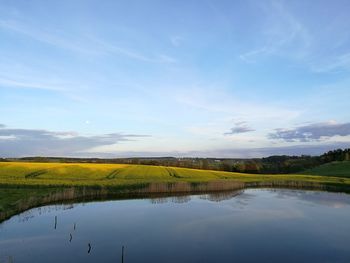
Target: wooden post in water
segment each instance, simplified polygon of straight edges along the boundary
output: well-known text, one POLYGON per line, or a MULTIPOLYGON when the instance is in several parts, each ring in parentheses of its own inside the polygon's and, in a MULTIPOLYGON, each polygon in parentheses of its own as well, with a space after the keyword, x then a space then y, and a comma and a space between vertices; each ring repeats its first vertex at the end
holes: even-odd
POLYGON ((122 246, 122 263, 124 263, 124 246, 122 246))
POLYGON ((88 255, 90 253, 91 249, 91 245, 92 244, 88 243, 88 255))
POLYGON ((74 223, 74 227, 73 227, 75 231, 76 229, 76 223, 74 223))
POLYGON ((72 240, 72 234, 70 232, 70 238, 69 242, 73 241, 72 240))
POLYGON ((54 229, 58 228, 57 227, 57 216, 55 216, 55 222, 54 229))

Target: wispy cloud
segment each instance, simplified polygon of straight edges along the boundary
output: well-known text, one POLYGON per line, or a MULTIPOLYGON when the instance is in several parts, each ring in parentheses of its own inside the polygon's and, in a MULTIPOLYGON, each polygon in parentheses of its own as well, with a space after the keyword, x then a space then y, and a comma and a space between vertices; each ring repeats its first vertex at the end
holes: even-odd
POLYGON ((62 91, 66 90, 63 85, 60 85, 56 83, 52 83, 34 82, 31 80, 25 80, 18 77, 16 79, 12 79, 4 77, 1 77, 1 74, 0 77, 0 86, 7 87, 24 88, 39 89, 57 91, 62 91))
MULTIPOLYGON (((265 15, 261 20, 262 30, 257 32, 257 44, 247 51, 240 54, 238 58, 247 63, 256 63, 263 58, 271 56, 278 56, 299 62, 306 68, 311 71, 317 73, 331 73, 350 70, 350 54, 347 47, 349 44, 348 32, 340 25, 347 22, 335 23, 336 18, 328 22, 325 30, 319 30, 304 17, 303 20, 298 12, 293 13, 287 4, 291 4, 286 1, 271 0, 263 2, 258 5, 265 15)), ((323 23, 322 21, 319 26, 322 27, 323 23)))
POLYGON ((111 54, 116 54, 125 56, 130 58, 133 59, 145 62, 158 63, 173 63, 177 61, 176 59, 170 56, 162 54, 157 54, 153 56, 148 56, 127 48, 119 46, 101 39, 94 37, 90 37, 90 39, 100 47, 105 52, 111 54))
POLYGON ((242 121, 243 122, 239 122, 235 123, 235 127, 231 128, 229 132, 224 133, 224 135, 232 135, 237 134, 250 132, 255 130, 248 126, 246 122, 242 121))
POLYGON ((346 148, 350 147, 350 142, 337 142, 335 143, 322 144, 312 145, 306 145, 282 146, 269 147, 253 148, 229 148, 215 149, 200 151, 191 151, 184 153, 178 153, 177 157, 178 156, 191 156, 210 157, 219 158, 217 157, 226 158, 254 158, 265 157, 273 155, 319 155, 325 152, 339 148, 346 148))
POLYGON ((350 70, 350 52, 347 53, 329 58, 326 59, 328 60, 321 63, 311 63, 311 68, 313 72, 319 73, 334 72, 346 70, 350 70))
MULTIPOLYGON (((164 156, 187 157, 222 158, 254 158, 265 157, 273 155, 319 155, 328 151, 340 148, 346 148, 350 147, 350 142, 336 142, 332 143, 313 145, 305 145, 283 146, 270 147, 252 148, 223 148, 194 151, 151 151, 153 150, 145 151, 116 151, 113 153, 105 153, 104 156, 109 157, 128 157, 132 156, 137 157, 147 157, 164 156)), ((96 153, 95 153, 91 153, 93 157, 96 153)))
POLYGON ((247 63, 255 63, 258 56, 260 55, 264 55, 272 53, 275 49, 275 46, 274 48, 266 46, 263 46, 263 47, 256 49, 254 49, 240 55, 239 56, 240 59, 247 63))
POLYGON ((184 39, 183 37, 179 36, 171 36, 170 39, 171 44, 176 47, 180 46, 182 42, 184 39))
POLYGON ((238 120, 242 119, 250 122, 262 120, 262 119, 272 121, 289 121, 299 116, 301 111, 298 109, 277 104, 255 101, 245 101, 235 96, 233 96, 231 92, 222 88, 223 85, 199 85, 189 86, 184 89, 174 88, 175 92, 173 98, 177 103, 185 105, 189 107, 210 113, 221 114, 232 120, 232 115, 238 120))
POLYGON ((18 33, 24 35, 33 39, 59 48, 69 50, 75 52, 87 54, 91 55, 95 55, 99 53, 93 48, 86 45, 86 41, 66 36, 63 36, 58 34, 54 34, 48 30, 41 29, 35 28, 13 20, 0 20, 0 28, 18 33))
POLYGON ((176 59, 168 55, 162 54, 157 54, 153 56, 147 56, 141 53, 128 48, 119 46, 108 42, 102 39, 99 39, 95 37, 79 35, 74 37, 60 34, 57 31, 56 34, 42 28, 35 28, 13 20, 0 20, 0 28, 18 33, 39 41, 56 47, 74 52, 90 55, 94 55, 112 54, 124 56, 128 58, 145 62, 158 63, 173 63, 177 61, 176 59))
POLYGON ((316 123, 297 127, 293 129, 277 129, 274 133, 270 133, 269 136, 270 139, 278 139, 283 140, 289 142, 306 142, 324 140, 331 137, 336 136, 346 136, 350 135, 350 123, 339 123, 331 121, 332 122, 316 123))
POLYGON ((284 3, 280 1, 270 1, 266 4, 258 5, 266 15, 263 24, 262 32, 259 36, 262 41, 261 45, 246 52, 240 55, 240 59, 248 63, 254 63, 259 57, 269 55, 277 55, 291 56, 292 52, 294 57, 299 57, 304 55, 311 42, 311 36, 305 25, 298 20, 297 17, 292 14, 284 3))

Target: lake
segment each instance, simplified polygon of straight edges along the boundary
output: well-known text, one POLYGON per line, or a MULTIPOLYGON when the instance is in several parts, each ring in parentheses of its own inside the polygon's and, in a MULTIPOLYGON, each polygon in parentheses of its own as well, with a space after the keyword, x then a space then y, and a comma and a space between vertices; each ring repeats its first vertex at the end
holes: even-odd
POLYGON ((29 210, 0 224, 0 262, 122 262, 122 255, 124 262, 340 262, 350 262, 350 194, 276 189, 248 189, 240 191, 201 195, 146 199, 119 200, 46 206, 29 210))

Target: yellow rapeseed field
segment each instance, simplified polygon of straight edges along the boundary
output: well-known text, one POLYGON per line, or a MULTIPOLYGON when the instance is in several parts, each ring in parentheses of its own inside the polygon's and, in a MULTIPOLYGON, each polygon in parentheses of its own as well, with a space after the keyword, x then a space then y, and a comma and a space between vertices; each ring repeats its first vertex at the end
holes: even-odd
POLYGON ((206 182, 214 180, 233 180, 245 182, 274 181, 278 181, 289 180, 341 184, 350 184, 350 178, 331 177, 325 176, 291 174, 277 175, 248 174, 218 171, 190 169, 186 168, 155 166, 115 164, 70 163, 42 163, 20 162, 0 162, 0 185, 12 185, 69 186, 108 186, 129 185, 141 183, 168 182, 206 182))

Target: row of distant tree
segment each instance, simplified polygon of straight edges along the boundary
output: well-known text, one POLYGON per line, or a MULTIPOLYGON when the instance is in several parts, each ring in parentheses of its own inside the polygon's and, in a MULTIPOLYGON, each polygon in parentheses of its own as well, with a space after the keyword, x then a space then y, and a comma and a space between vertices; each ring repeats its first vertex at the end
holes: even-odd
POLYGON ((339 149, 332 151, 327 152, 320 156, 322 162, 327 163, 327 162, 338 161, 350 161, 350 148, 342 150, 343 149, 339 149))
POLYGON ((306 155, 298 156, 289 156, 285 155, 279 156, 272 156, 264 158, 244 159, 236 159, 204 158, 183 158, 167 157, 145 158, 119 158, 111 159, 89 158, 76 158, 54 157, 28 157, 17 159, 0 159, 0 161, 22 161, 45 162, 58 162, 71 163, 75 162, 88 163, 104 163, 127 164, 140 164, 145 165, 168 166, 201 169, 207 169, 224 171, 250 173, 293 173, 298 172, 318 166, 325 163, 336 161, 350 161, 350 148, 348 149, 339 149, 325 153, 319 156, 310 156, 306 155))
MULTIPOLYGON (((339 149, 325 153, 319 156, 310 156, 306 155, 298 156, 289 156, 285 155, 279 156, 272 156, 264 158, 239 161, 232 165, 231 170, 229 165, 226 165, 223 170, 227 170, 239 172, 252 173, 292 173, 299 172, 305 170, 327 163, 335 161, 350 161, 350 148, 348 149, 339 149)), ((226 162, 224 160, 223 164, 226 162)))

